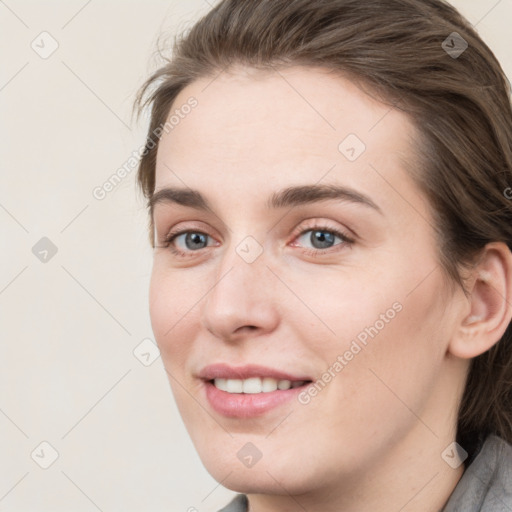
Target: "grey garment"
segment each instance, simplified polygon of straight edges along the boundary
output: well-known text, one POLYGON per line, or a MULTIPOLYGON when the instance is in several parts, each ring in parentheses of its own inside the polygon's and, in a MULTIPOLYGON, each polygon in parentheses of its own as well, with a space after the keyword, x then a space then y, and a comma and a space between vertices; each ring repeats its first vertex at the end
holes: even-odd
MULTIPOLYGON (((512 446, 502 439, 494 435, 489 435, 477 453, 471 459, 461 478, 441 512, 512 512, 512 446)), ((218 512, 247 512, 248 502, 246 495, 238 494, 229 504, 218 512)))
POLYGON ((246 496, 247 495, 239 494, 226 506, 217 512, 247 512, 248 506, 248 500, 246 496))
POLYGON ((474 459, 465 470, 462 477, 456 486, 442 512, 512 512, 512 446, 496 435, 488 435, 483 446, 474 459))

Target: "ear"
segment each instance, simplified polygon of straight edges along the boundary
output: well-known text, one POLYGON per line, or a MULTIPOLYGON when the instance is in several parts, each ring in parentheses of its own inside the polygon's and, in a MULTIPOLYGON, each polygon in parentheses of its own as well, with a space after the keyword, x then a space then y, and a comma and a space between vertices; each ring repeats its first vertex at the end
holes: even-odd
POLYGON ((487 351, 501 339, 512 318, 512 253, 506 244, 501 242, 493 242, 486 245, 478 263, 472 270, 468 280, 469 286, 468 290, 469 295, 461 310, 460 319, 455 328, 453 336, 448 347, 448 352, 457 357, 466 359, 473 358, 487 351))

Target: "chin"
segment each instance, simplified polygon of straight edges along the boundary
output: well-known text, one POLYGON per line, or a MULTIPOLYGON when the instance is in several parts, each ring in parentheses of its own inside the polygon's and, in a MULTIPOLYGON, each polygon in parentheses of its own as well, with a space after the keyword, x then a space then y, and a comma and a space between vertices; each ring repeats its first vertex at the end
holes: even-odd
POLYGON ((256 471, 256 468, 241 470, 238 468, 215 468, 214 473, 207 468, 211 476, 225 487, 233 491, 245 494, 253 494, 280 495, 284 493, 295 495, 305 493, 305 482, 299 482, 293 477, 287 476, 275 471, 269 470, 269 474, 263 467, 256 471), (230 470, 233 473, 229 474, 230 470))
POLYGON ((267 453, 281 453, 287 460, 282 460, 274 456, 263 455, 261 459, 248 468, 236 455, 240 449, 238 439, 232 444, 236 444, 236 450, 231 450, 230 445, 226 443, 223 450, 216 450, 206 449, 198 451, 201 461, 210 475, 223 486, 233 491, 246 494, 283 494, 283 489, 286 489, 286 493, 295 494, 303 494, 315 478, 315 468, 311 466, 306 469, 300 459, 296 460, 280 450, 273 450, 269 447, 267 453), (298 467, 302 467, 301 472, 296 471, 298 467), (234 456, 226 455, 232 451, 234 456))

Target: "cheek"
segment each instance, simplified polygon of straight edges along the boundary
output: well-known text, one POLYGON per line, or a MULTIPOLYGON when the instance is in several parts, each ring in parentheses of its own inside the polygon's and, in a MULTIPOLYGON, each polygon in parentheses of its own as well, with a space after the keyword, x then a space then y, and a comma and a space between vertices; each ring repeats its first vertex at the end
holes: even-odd
POLYGON ((286 302, 287 308, 282 313, 283 322, 296 331, 296 340, 322 358, 324 365, 335 361, 337 356, 350 349, 352 340, 357 340, 364 348, 364 343, 388 329, 400 314, 397 310, 402 309, 399 301, 400 295, 391 283, 392 279, 390 272, 372 272, 371 268, 360 265, 347 265, 329 269, 325 267, 298 269, 283 274, 283 280, 292 291, 286 302))
POLYGON ((149 297, 149 308, 152 330, 166 366, 169 361, 175 367, 185 358, 192 334, 193 323, 191 320, 196 312, 194 305, 201 295, 199 290, 191 288, 190 280, 185 279, 183 274, 179 275, 175 273, 162 271, 155 262, 150 282, 149 297))
POLYGON ((351 408, 361 411, 364 402, 366 414, 385 409, 390 402, 394 403, 393 409, 405 408, 397 395, 411 407, 421 407, 421 401, 425 399, 442 364, 447 337, 449 316, 440 295, 443 283, 439 269, 428 275, 435 264, 425 256, 429 252, 423 251, 424 260, 407 258, 398 254, 392 255, 389 261, 375 261, 365 269, 355 266, 334 271, 329 275, 322 269, 307 282, 295 280, 294 291, 317 317, 303 308, 302 326, 310 330, 297 331, 297 338, 307 345, 313 360, 320 355, 325 370, 330 372, 322 374, 327 382, 333 374, 330 394, 333 401, 351 403, 351 408), (307 286, 313 279, 315 287, 307 286))
MULTIPOLYGON (((353 318, 357 318, 338 347, 331 346, 331 360, 335 360, 337 354, 344 356, 344 366, 332 389, 331 399, 338 403, 337 395, 343 397, 343 406, 358 415, 356 424, 368 426, 366 433, 370 436, 375 435, 370 426, 378 424, 378 418, 392 419, 396 427, 389 427, 388 435, 398 435, 400 431, 415 422, 416 418, 410 411, 422 411, 436 385, 436 379, 442 366, 448 326, 443 320, 449 316, 439 300, 440 280, 433 279, 408 295, 399 287, 387 288, 389 294, 372 303, 364 312, 353 310, 353 318), (394 304, 396 308, 388 309, 394 304)), ((341 423, 345 421, 342 413, 338 418, 341 423)), ((408 280, 402 274, 401 279, 408 280)))

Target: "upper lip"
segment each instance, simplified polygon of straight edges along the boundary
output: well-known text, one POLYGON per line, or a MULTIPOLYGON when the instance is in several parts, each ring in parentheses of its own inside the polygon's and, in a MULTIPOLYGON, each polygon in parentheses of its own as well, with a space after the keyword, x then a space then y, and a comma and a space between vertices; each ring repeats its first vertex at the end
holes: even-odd
POLYGON ((231 366, 225 363, 217 363, 206 366, 200 371, 198 376, 202 379, 207 380, 212 380, 217 378, 232 379, 245 379, 253 377, 269 377, 278 380, 303 381, 313 380, 310 377, 293 375, 283 371, 258 365, 231 366))

